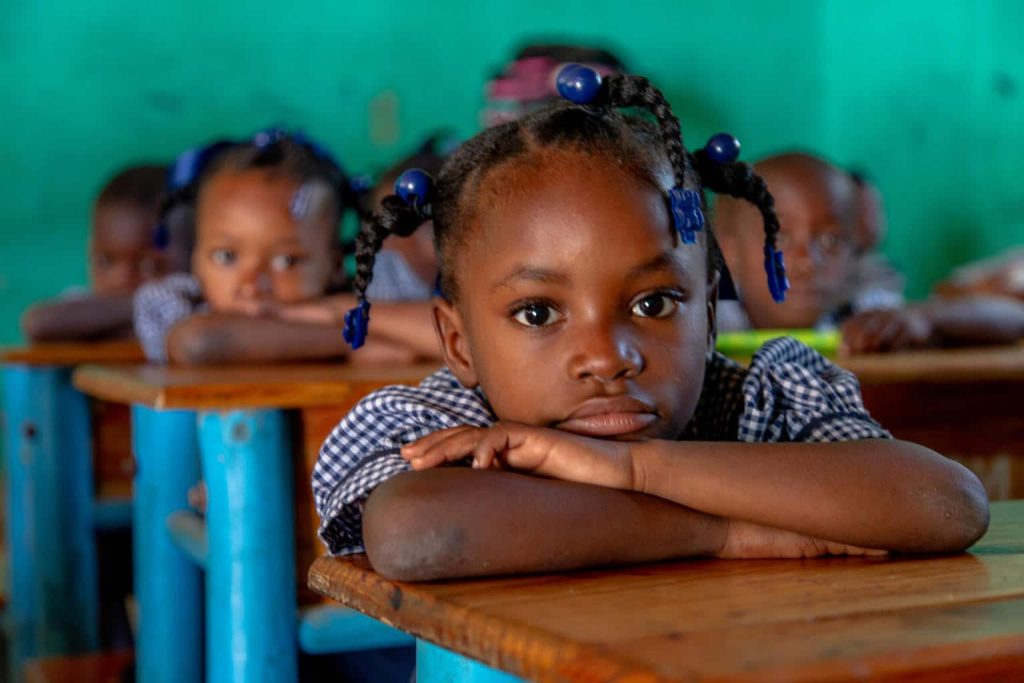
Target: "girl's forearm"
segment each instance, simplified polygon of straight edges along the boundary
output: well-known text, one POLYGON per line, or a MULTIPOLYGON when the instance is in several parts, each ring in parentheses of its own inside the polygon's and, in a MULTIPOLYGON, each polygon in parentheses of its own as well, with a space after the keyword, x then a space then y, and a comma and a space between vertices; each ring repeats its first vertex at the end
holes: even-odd
POLYGON ((823 444, 791 443, 759 444, 651 441, 633 445, 634 488, 716 516, 739 519, 859 546, 911 552, 956 551, 970 546, 987 529, 988 507, 983 487, 975 476, 964 467, 919 445, 893 440, 864 440, 823 444))
POLYGON ((84 340, 118 337, 131 330, 132 316, 132 295, 102 296, 90 296, 53 300, 39 303, 29 308, 22 317, 21 323, 23 332, 30 341, 41 342, 84 340))
POLYGON ((602 487, 522 475, 504 471, 442 468, 402 474, 380 485, 366 503, 363 530, 366 549, 375 570, 392 579, 423 580, 515 573, 562 571, 586 567, 712 555, 723 546, 728 522, 652 496, 602 487))

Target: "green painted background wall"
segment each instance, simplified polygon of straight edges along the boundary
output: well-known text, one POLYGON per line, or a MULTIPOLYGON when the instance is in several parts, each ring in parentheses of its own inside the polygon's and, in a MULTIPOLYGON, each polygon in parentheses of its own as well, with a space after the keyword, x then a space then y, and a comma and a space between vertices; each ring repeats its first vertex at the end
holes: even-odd
POLYGON ((224 134, 241 135, 274 122, 303 129, 332 147, 352 171, 372 170, 400 155, 423 134, 446 126, 468 135, 476 125, 484 78, 525 38, 566 36, 608 44, 632 66, 663 86, 680 115, 688 141, 699 144, 719 128, 733 132, 745 143, 745 158, 794 146, 819 151, 842 163, 869 169, 887 197, 892 228, 885 250, 908 273, 912 295, 921 295, 954 264, 1024 243, 1024 189, 1017 177, 1024 146, 1024 48, 1018 36, 1024 21, 1024 4, 1011 0, 936 2, 718 0, 714 2, 577 0, 370 2, 167 1, 6 0, 0 4, 0 287, 0 344, 18 340, 17 315, 27 304, 86 281, 84 254, 90 202, 102 180, 123 164, 149 159, 169 159, 183 147, 224 134))

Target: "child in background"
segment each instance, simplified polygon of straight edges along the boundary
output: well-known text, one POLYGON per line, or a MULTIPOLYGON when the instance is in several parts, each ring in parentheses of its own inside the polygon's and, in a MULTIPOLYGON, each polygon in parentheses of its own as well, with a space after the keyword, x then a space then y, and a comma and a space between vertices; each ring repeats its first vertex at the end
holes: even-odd
MULTIPOLYGON (((196 244, 191 257, 192 273, 173 276, 139 291, 135 304, 136 329, 149 359, 190 365, 336 359, 349 355, 340 340, 341 316, 354 300, 341 292, 344 281, 339 224, 345 211, 355 209, 357 201, 342 170, 323 149, 303 138, 275 130, 262 132, 251 141, 223 151, 201 172, 196 191, 196 244)), ((419 356, 405 345, 382 336, 376 347, 358 356, 364 361, 412 362, 419 356)))
POLYGON ((89 290, 81 293, 71 292, 56 299, 35 304, 24 313, 21 322, 24 335, 33 342, 110 339, 132 336, 132 296, 140 284, 163 275, 169 267, 165 258, 154 247, 158 209, 165 190, 166 166, 149 164, 127 168, 116 174, 101 190, 93 207, 89 245, 89 290))
POLYGON ((775 301, 785 297, 786 279, 773 203, 763 180, 737 158, 735 139, 718 137, 694 154, 683 148, 678 122, 660 92, 639 76, 608 76, 574 65, 559 73, 560 91, 576 104, 550 108, 481 133, 457 149, 432 185, 426 173, 408 172, 359 236, 358 307, 349 315, 348 339, 361 344, 371 306, 363 297, 381 232, 406 233, 432 218, 444 297, 435 299, 436 326, 447 366, 416 387, 388 387, 362 400, 323 444, 312 482, 324 541, 332 554, 366 551, 375 569, 390 578, 413 580, 544 571, 692 556, 784 557, 891 551, 944 552, 966 548, 987 526, 987 501, 978 479, 961 466, 915 444, 896 441, 865 412, 855 378, 792 339, 772 340, 743 369, 714 351, 720 253, 704 214, 704 188, 750 201, 762 214, 769 286, 775 301), (618 112, 638 106, 654 115, 657 125, 618 112), (474 467, 437 467, 448 462, 469 462, 474 467))
POLYGON ((759 219, 756 211, 743 203, 727 197, 721 198, 716 206, 717 235, 738 296, 738 302, 721 302, 719 330, 830 328, 858 305, 893 305, 866 294, 864 284, 851 286, 862 249, 858 244, 859 195, 856 185, 847 173, 824 160, 804 153, 787 153, 764 158, 753 166, 762 175, 775 199, 775 208, 780 224, 779 245, 787 259, 791 288, 784 303, 775 304, 762 278, 764 256, 759 240, 759 219))
POLYGON ((580 63, 594 69, 603 75, 625 71, 625 64, 609 50, 581 45, 537 43, 522 47, 500 73, 485 85, 485 107, 482 113, 482 126, 489 127, 514 120, 539 109, 559 99, 554 79, 560 67, 567 63, 580 63))

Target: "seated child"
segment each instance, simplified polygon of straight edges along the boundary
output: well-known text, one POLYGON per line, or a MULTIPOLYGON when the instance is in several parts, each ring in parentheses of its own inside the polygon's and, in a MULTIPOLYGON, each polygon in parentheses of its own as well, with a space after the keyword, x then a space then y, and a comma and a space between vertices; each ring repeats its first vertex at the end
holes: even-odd
POLYGON ((881 191, 873 182, 860 173, 850 172, 855 187, 857 206, 857 219, 854 237, 854 248, 855 262, 852 269, 848 309, 847 313, 862 311, 898 308, 904 304, 905 277, 878 251, 887 231, 887 223, 881 191))
POLYGON ((82 292, 71 291, 55 299, 35 304, 24 313, 21 324, 24 335, 32 342, 111 339, 132 336, 132 295, 140 284, 163 275, 169 266, 154 246, 157 212, 165 189, 166 167, 158 165, 140 165, 121 170, 102 188, 94 204, 89 249, 90 289, 82 292))
POLYGON ((753 166, 763 177, 775 199, 775 208, 780 224, 779 244, 787 259, 791 288, 784 303, 775 304, 761 276, 764 253, 759 243, 758 212, 745 203, 728 197, 720 198, 715 209, 717 236, 738 296, 738 303, 722 301, 718 328, 723 331, 762 329, 831 328, 843 317, 863 306, 872 307, 898 305, 903 299, 885 299, 871 294, 866 283, 853 284, 859 257, 865 252, 858 244, 859 196, 854 180, 844 171, 820 158, 802 153, 787 153, 764 158, 753 166))
MULTIPOLYGON (((150 360, 194 365, 343 358, 348 355, 341 338, 341 317, 354 301, 353 296, 340 293, 344 280, 339 224, 344 212, 356 207, 356 199, 343 172, 323 149, 302 137, 267 130, 250 141, 220 152, 200 173, 196 186, 195 214, 196 242, 191 258, 192 274, 176 274, 139 291, 135 304, 136 330, 150 360)), ((379 342, 357 357, 366 361, 414 362, 419 356, 414 350, 378 331, 379 342)), ((379 312, 383 329, 399 312, 385 306, 379 312)))
POLYGON ((969 264, 956 269, 948 279, 938 284, 935 289, 936 293, 942 296, 959 296, 967 294, 989 294, 1001 296, 1011 296, 1024 300, 1024 248, 1014 248, 996 257, 969 264))
MULTIPOLYGON (((367 234, 406 233, 433 218, 444 298, 436 298, 434 314, 446 366, 416 387, 387 387, 362 400, 324 442, 312 481, 324 541, 332 554, 366 551, 375 570, 393 579, 408 580, 549 571, 692 556, 789 557, 851 553, 960 551, 986 530, 989 509, 980 481, 962 466, 916 444, 896 441, 866 413, 855 377, 790 338, 772 340, 743 369, 714 351, 720 253, 704 214, 704 188, 754 203, 763 217, 768 281, 773 300, 785 297, 787 272, 776 244, 779 225, 765 181, 736 159, 736 140, 719 135, 695 154, 684 149, 678 123, 663 95, 641 76, 608 76, 574 65, 559 73, 560 90, 573 101, 482 132, 454 151, 435 180, 412 170, 398 182, 399 195, 386 197, 367 234), (652 112, 656 124, 620 113, 629 106, 652 112)), ((359 307, 350 315, 349 338, 359 344, 366 320, 365 282, 374 264, 370 255, 360 261, 359 307)), ((372 254, 381 242, 362 239, 359 248, 372 254)))

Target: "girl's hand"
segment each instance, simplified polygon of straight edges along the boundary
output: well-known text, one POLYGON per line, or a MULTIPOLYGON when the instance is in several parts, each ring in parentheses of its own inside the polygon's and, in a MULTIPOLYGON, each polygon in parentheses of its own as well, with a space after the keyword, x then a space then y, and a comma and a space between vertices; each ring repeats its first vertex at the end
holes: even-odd
POLYGON ((356 300, 352 295, 342 294, 322 298, 312 301, 302 303, 278 305, 272 314, 281 319, 293 322, 327 325, 342 328, 345 313, 356 305, 356 300))
POLYGON ((436 432, 402 448, 400 453, 417 471, 472 456, 474 469, 506 468, 564 480, 629 490, 633 489, 633 467, 628 444, 585 437, 552 429, 529 426, 517 423, 501 421, 488 428, 462 426, 436 432))
POLYGON ((925 311, 914 307, 904 309, 869 311, 854 315, 842 325, 842 351, 849 354, 892 351, 910 348, 919 348, 928 346, 931 342, 934 332, 932 323, 925 311))
POLYGON ((815 538, 794 532, 739 520, 731 519, 728 523, 725 541, 715 557, 726 559, 804 558, 831 555, 854 555, 875 556, 886 555, 888 551, 871 549, 815 538))

